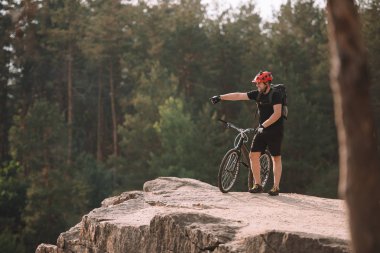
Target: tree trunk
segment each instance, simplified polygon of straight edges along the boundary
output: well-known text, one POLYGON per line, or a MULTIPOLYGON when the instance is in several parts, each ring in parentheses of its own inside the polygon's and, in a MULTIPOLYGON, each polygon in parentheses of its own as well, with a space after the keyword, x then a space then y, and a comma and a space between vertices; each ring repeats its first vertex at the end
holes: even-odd
POLYGON ((113 136, 113 152, 114 156, 118 156, 118 145, 117 126, 116 106, 115 97, 115 89, 113 79, 113 66, 111 61, 109 69, 110 79, 110 92, 111 104, 112 116, 113 132, 112 130, 113 136))
MULTIPOLYGON (((0 87, 0 167, 2 163, 11 159, 10 155, 9 144, 9 130, 11 125, 8 104, 8 92, 9 68, 7 65, 11 60, 11 53, 3 49, 11 44, 10 39, 10 34, 13 29, 12 18, 8 15, 2 15, 0 22, 0 87)), ((1 3, 0 4, 0 9, 9 9, 1 3)))
POLYGON ((102 92, 103 94, 103 86, 102 73, 102 69, 100 66, 98 81, 98 113, 97 132, 97 160, 102 162, 103 158, 103 136, 104 130, 103 132, 104 120, 103 100, 102 92))
POLYGON ((72 127, 73 123, 73 93, 72 72, 72 47, 73 46, 69 45, 69 50, 67 62, 67 80, 68 100, 68 110, 67 115, 68 135, 67 158, 67 164, 71 166, 72 160, 72 143, 73 131, 72 127))
POLYGON ((8 94, 7 83, 8 79, 4 77, 4 80, 0 80, 0 165, 2 164, 1 163, 10 159, 9 148, 9 137, 8 139, 10 125, 9 118, 7 103, 8 94))
POLYGON ((370 102, 369 90, 370 82, 368 65, 364 47, 361 36, 361 29, 358 14, 353 0, 341 1, 328 0, 327 7, 332 69, 331 74, 331 87, 333 92, 335 111, 335 119, 338 133, 340 160, 340 172, 339 191, 342 197, 346 200, 348 211, 352 241, 353 251, 363 253, 380 253, 380 162, 378 158, 377 137, 374 122, 374 117, 370 102))

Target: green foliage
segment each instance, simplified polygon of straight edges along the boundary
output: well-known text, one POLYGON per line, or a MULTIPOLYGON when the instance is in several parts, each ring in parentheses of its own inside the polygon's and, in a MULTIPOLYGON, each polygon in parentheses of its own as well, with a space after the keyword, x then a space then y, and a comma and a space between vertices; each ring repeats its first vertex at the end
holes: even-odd
POLYGON ((169 97, 159 108, 159 113, 160 117, 159 121, 154 124, 154 128, 157 132, 158 136, 161 141, 162 148, 161 151, 154 155, 151 164, 152 167, 158 170, 160 175, 167 176, 194 177, 194 171, 198 170, 196 162, 197 160, 194 155, 196 146, 195 126, 190 117, 190 115, 185 113, 184 110, 183 101, 177 98, 169 97))
POLYGON ((159 118, 158 106, 169 96, 177 95, 178 80, 172 75, 170 75, 166 69, 162 68, 158 62, 152 64, 150 71, 146 74, 142 73, 133 97, 130 103, 132 111, 126 114, 123 125, 119 127, 119 133, 121 138, 120 145, 124 159, 119 159, 119 161, 125 162, 125 167, 117 166, 122 170, 117 172, 125 175, 125 180, 124 184, 129 188, 135 188, 139 189, 144 182, 148 179, 159 175, 157 170, 149 166, 147 159, 150 155, 160 149, 161 145, 156 132, 154 129, 154 124, 159 118), (138 170, 141 166, 145 170, 138 170))
POLYGON ((193 157, 199 166, 194 178, 216 185, 217 173, 221 159, 224 155, 224 153, 232 146, 231 132, 225 130, 223 126, 217 121, 218 116, 213 106, 208 103, 203 105, 203 107, 193 119, 195 123, 195 135, 194 140, 196 143, 193 151, 192 149, 193 157), (199 157, 204 157, 204 159, 199 159, 199 157))
MULTIPOLYGON (((380 110, 380 97, 376 94, 380 94, 380 73, 379 68, 380 64, 380 60, 378 56, 380 53, 380 24, 376 21, 380 14, 380 0, 373 0, 371 1, 362 1, 361 8, 361 12, 363 29, 362 29, 368 52, 369 65, 371 73, 371 83, 372 85, 370 89, 371 94, 372 104, 374 108, 374 113, 377 129, 377 133, 380 134, 380 113, 378 113, 380 110)), ((378 142, 378 149, 380 152, 380 138, 377 138, 378 142)))
POLYGON ((71 206, 72 201, 75 196, 71 194, 72 183, 70 178, 64 175, 58 168, 54 168, 52 171, 40 173, 33 173, 29 176, 30 184, 27 191, 27 204, 24 210, 23 219, 25 226, 23 232, 28 251, 35 249, 42 240, 46 241, 48 243, 55 243, 60 232, 68 228, 67 222, 69 221, 73 211, 72 209, 66 207, 71 206))
POLYGON ((14 252, 19 253, 24 252, 23 244, 20 236, 22 228, 21 224, 22 218, 22 212, 25 206, 26 192, 26 188, 27 186, 21 176, 22 170, 19 163, 15 161, 11 161, 3 164, 0 168, 0 246, 1 252, 10 253, 14 252))
POLYGON ((15 161, 11 161, 4 164, 0 169, 0 231, 1 231, 7 228, 16 230, 19 229, 18 224, 20 224, 21 218, 21 213, 25 206, 26 185, 21 176, 22 170, 19 163, 15 161))
POLYGON ((192 117, 185 109, 183 99, 170 97, 159 108, 160 119, 153 125, 156 131, 162 147, 160 150, 153 153, 150 162, 150 166, 158 170, 160 176, 192 177, 215 185, 218 166, 221 158, 228 147, 224 144, 230 140, 228 134, 225 133, 217 121, 217 115, 209 104, 205 105, 196 117, 192 117), (203 157, 203 159, 198 158, 203 157))
POLYGON ((0 244, 1 252, 4 253, 23 253, 25 252, 25 248, 23 244, 21 242, 20 244, 20 239, 18 235, 16 235, 8 230, 3 230, 1 231, 0 232, 0 244))
MULTIPOLYGON (((89 210, 100 206, 101 201, 110 195, 114 187, 113 180, 118 177, 118 176, 109 169, 105 168, 104 164, 97 162, 95 158, 90 154, 85 153, 78 156, 75 164, 73 184, 72 193, 76 200, 73 207, 77 208, 77 214, 81 214, 89 210)), ((72 222, 77 222, 77 220, 73 220, 72 222)))
POLYGON ((70 188, 70 177, 64 166, 65 156, 65 141, 64 120, 57 106, 44 100, 37 101, 30 109, 24 119, 18 118, 15 119, 15 125, 11 130, 12 149, 13 155, 23 166, 27 178, 28 186, 26 194, 26 206, 23 213, 23 220, 25 227, 23 232, 26 239, 27 249, 29 250, 33 249, 38 241, 44 239, 50 242, 54 242, 60 231, 66 227, 65 216, 71 213, 66 209, 66 205, 70 202, 71 196, 67 194, 70 188))
POLYGON ((0 9, 3 13, 0 16, 0 164, 2 160, 3 161, 10 160, 9 147, 9 128, 11 127, 10 112, 10 104, 8 103, 9 97, 9 91, 8 84, 12 76, 11 72, 8 66, 8 64, 12 57, 11 50, 11 40, 10 35, 12 32, 12 28, 11 15, 5 13, 11 8, 2 2, 0 5, 0 9))
POLYGON ((11 130, 11 148, 13 157, 17 160, 20 161, 27 173, 36 171, 40 171, 44 168, 52 167, 60 165, 65 161, 65 144, 66 140, 64 120, 57 106, 48 102, 45 99, 40 101, 35 101, 35 103, 30 109, 24 119, 18 116, 14 118, 15 124, 11 130))

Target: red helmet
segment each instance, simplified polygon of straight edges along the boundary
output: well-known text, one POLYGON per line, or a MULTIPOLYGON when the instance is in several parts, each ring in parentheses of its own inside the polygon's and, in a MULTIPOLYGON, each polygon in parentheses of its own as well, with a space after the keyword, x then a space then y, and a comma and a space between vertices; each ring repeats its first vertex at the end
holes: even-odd
POLYGON ((273 78, 272 74, 270 73, 272 72, 264 71, 260 71, 255 77, 255 78, 251 81, 255 83, 262 82, 266 83, 267 82, 272 82, 273 78))

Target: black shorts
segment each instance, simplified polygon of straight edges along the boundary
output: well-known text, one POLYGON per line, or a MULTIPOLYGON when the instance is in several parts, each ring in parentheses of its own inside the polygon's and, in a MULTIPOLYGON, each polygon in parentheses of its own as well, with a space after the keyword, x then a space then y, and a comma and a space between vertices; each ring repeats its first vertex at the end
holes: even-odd
POLYGON ((256 134, 254 138, 253 139, 251 147, 251 152, 264 152, 267 147, 272 156, 280 156, 281 154, 281 148, 283 136, 283 131, 271 131, 269 132, 264 130, 264 132, 260 134, 256 134))

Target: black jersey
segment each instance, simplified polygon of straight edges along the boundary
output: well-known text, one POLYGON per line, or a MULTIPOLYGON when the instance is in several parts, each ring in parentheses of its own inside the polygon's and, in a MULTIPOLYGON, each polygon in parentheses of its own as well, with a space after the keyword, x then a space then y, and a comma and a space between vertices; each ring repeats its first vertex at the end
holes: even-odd
MULTIPOLYGON (((273 107, 273 105, 278 104, 282 104, 281 98, 281 94, 277 92, 273 92, 272 98, 272 102, 270 105, 269 100, 269 91, 267 94, 263 94, 263 92, 260 96, 260 101, 258 102, 259 116, 259 120, 260 124, 264 123, 273 113, 274 112, 273 107)), ((270 130, 283 130, 283 117, 280 117, 278 120, 268 127, 265 129, 270 130)), ((252 90, 254 91, 247 92, 247 95, 250 100, 255 100, 257 103, 257 98, 259 93, 258 90, 252 90)))

